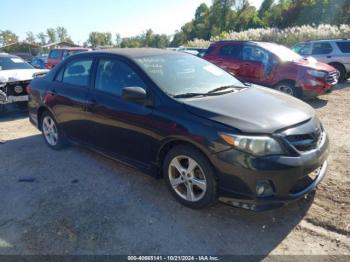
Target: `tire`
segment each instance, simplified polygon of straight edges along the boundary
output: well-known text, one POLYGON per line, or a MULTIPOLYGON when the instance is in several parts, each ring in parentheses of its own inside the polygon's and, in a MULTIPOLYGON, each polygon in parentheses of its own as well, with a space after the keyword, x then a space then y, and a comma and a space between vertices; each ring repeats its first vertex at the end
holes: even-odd
POLYGON ((341 83, 345 82, 347 79, 347 73, 343 65, 339 64, 329 64, 332 66, 338 71, 340 76, 339 77, 338 82, 341 83))
POLYGON ((66 139, 62 130, 58 125, 55 119, 52 114, 47 111, 45 111, 42 115, 40 120, 41 122, 41 128, 43 137, 47 145, 51 148, 55 150, 58 150, 62 149, 67 146, 67 144, 66 139))
POLYGON ((293 82, 284 81, 286 82, 281 82, 274 87, 275 90, 279 91, 284 93, 295 97, 301 99, 303 96, 302 91, 298 86, 297 88, 293 82))
POLYGON ((206 157, 200 152, 191 146, 183 145, 179 145, 170 150, 170 151, 166 156, 163 165, 163 174, 169 190, 176 200, 187 207, 196 209, 203 208, 215 203, 217 200, 217 182, 213 168, 206 157))

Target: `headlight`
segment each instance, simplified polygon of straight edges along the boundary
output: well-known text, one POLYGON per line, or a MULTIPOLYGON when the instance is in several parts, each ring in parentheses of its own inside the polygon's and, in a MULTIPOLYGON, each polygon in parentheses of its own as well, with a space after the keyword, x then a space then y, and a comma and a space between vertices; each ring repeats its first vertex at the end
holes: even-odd
POLYGON ((315 70, 307 70, 307 73, 310 75, 314 77, 321 78, 325 77, 327 73, 321 71, 315 70))
POLYGON ((226 143, 233 146, 239 150, 258 156, 264 156, 269 155, 282 154, 283 151, 279 143, 274 139, 270 137, 266 136, 248 136, 236 135, 221 133, 220 136, 226 143))

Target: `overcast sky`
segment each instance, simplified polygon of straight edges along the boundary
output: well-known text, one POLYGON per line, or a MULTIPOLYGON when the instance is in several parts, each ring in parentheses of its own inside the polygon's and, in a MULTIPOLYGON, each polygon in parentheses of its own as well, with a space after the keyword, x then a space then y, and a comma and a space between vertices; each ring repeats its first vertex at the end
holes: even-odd
MULTIPOLYGON (((180 29, 183 24, 189 21, 194 17, 194 13, 199 4, 205 1, 209 6, 213 0, 101 0, 41 0, 43 1, 31 0, 26 1, 20 0, 0 0, 0 30, 10 30, 15 32, 22 40, 26 37, 26 32, 32 31, 36 34, 51 27, 63 26, 67 28, 69 33, 73 40, 81 44, 87 40, 89 32, 96 31, 118 33, 123 37, 138 35, 147 29, 152 28, 154 32, 158 33, 173 34, 175 30, 180 29)), ((259 7, 263 0, 250 0, 251 4, 259 7)))

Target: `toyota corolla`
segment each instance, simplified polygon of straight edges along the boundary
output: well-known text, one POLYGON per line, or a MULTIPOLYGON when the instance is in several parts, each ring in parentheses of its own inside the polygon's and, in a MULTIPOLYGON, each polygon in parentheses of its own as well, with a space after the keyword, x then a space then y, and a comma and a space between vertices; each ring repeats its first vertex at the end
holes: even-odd
POLYGON ((279 207, 304 196, 314 189, 326 174, 329 143, 327 135, 313 108, 297 99, 277 91, 258 86, 245 84, 213 64, 189 54, 153 49, 124 49, 83 53, 71 56, 48 73, 45 77, 34 79, 28 89, 30 93, 29 104, 30 120, 43 134, 44 140, 52 149, 60 149, 74 141, 140 169, 155 176, 164 178, 170 191, 179 202, 191 208, 201 208, 214 203, 219 199, 232 205, 252 210, 262 210, 279 207))

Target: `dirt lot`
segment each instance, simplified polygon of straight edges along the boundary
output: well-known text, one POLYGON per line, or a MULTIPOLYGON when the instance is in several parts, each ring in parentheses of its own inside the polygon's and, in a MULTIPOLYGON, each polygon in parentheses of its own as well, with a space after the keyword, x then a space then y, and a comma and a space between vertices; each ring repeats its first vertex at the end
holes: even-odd
POLYGON ((213 254, 350 254, 350 170, 350 82, 339 87, 332 93, 309 103, 315 107, 331 138, 332 144, 329 173, 314 195, 291 205, 280 209, 261 213, 255 213, 219 204, 212 208, 200 210, 190 210, 175 202, 168 193, 163 180, 157 180, 82 148, 74 147, 58 152, 49 149, 36 129, 30 125, 25 115, 8 115, 0 118, 0 150, 0 254, 213 254), (18 182, 22 178, 35 178, 34 182, 18 182))

